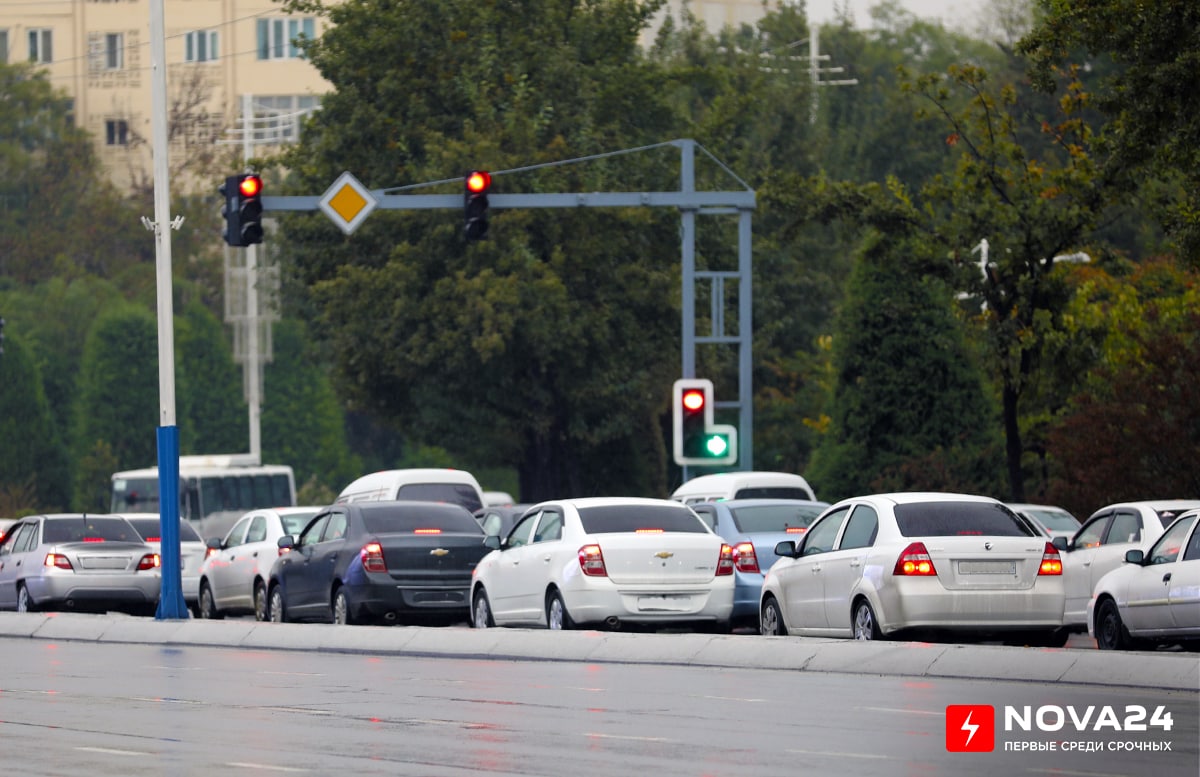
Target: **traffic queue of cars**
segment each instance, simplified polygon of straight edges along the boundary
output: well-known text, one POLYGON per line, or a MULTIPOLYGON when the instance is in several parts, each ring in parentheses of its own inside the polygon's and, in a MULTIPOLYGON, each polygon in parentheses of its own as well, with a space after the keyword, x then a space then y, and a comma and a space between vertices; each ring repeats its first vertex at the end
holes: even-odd
MULTIPOLYGON (((1061 647, 1072 632, 1089 631, 1101 649, 1147 648, 1162 644, 1200 645, 1200 500, 1154 500, 1106 505, 1070 534, 1071 515, 1054 506, 1004 504, 987 496, 941 493, 874 494, 828 503, 816 501, 803 478, 783 473, 737 473, 696 478, 667 499, 593 498, 492 506, 469 472, 428 469, 378 472, 351 483, 332 505, 250 511, 223 537, 202 542, 189 531, 180 533, 185 602, 201 619, 252 613, 260 621, 314 620, 336 623, 470 623, 473 627, 626 628, 682 626, 722 632, 749 627, 763 634, 876 639, 943 636, 1061 647)), ((153 614, 160 587, 158 516, 66 514, 20 518, 0 540, 0 609, 121 609, 140 614, 153 614)))

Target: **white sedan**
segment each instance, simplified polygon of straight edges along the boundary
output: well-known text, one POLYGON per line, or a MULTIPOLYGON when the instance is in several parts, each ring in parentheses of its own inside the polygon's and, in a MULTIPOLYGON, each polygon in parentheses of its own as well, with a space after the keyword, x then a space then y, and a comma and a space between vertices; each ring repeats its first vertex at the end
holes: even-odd
POLYGON ((734 588, 734 562, 732 548, 710 530, 688 506, 669 500, 624 497, 574 499, 544 502, 531 507, 504 538, 490 536, 484 543, 493 548, 475 567, 471 589, 472 625, 478 629, 498 625, 521 625, 565 629, 587 626, 615 629, 624 624, 697 624, 727 630, 732 612, 734 588))
POLYGON ((792 634, 877 640, 904 633, 951 632, 1029 644, 1062 646, 1068 637, 1061 627, 1063 600, 1062 567, 1058 551, 1003 504, 989 497, 943 493, 893 493, 850 498, 834 504, 812 523, 801 542, 781 541, 774 551, 781 557, 765 575, 760 602, 760 632, 770 635, 792 634))
POLYGON ((282 552, 276 543, 285 535, 298 536, 310 520, 321 508, 314 506, 296 506, 253 510, 242 516, 222 539, 209 539, 207 553, 199 572, 199 617, 207 619, 218 619, 227 614, 254 613, 257 620, 262 621, 267 617, 267 583, 272 566, 282 552))
POLYGON ((1146 552, 1136 549, 1126 551, 1123 565, 1105 575, 1098 583, 1088 609, 1088 629, 1100 649, 1152 648, 1157 644, 1181 644, 1188 650, 1200 650, 1200 529, 1200 510, 1192 510, 1181 515, 1146 552))

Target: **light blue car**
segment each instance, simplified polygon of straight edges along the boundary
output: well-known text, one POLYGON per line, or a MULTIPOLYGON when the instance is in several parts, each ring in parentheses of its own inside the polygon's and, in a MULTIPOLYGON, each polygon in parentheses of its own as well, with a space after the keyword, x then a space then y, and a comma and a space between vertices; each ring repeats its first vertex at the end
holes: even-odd
POLYGON ((828 502, 788 499, 740 499, 690 504, 692 508, 710 528, 734 549, 735 567, 735 586, 732 626, 758 628, 760 594, 765 573, 777 559, 774 549, 778 542, 789 540, 799 543, 810 524, 829 506, 828 502))

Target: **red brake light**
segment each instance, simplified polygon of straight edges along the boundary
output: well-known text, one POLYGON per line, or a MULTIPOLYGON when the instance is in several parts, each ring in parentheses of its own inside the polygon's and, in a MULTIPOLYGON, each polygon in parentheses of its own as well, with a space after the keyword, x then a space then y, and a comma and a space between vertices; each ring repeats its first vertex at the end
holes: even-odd
POLYGON ((635 530, 635 534, 661 534, 664 530, 660 528, 640 528, 635 530))
POLYGON ((442 530, 439 528, 419 528, 414 530, 414 534, 421 535, 436 535, 440 534, 442 530))
POLYGON ((801 534, 806 533, 808 527, 787 527, 785 531, 790 534, 801 534))
POLYGON ((161 538, 156 536, 151 536, 144 539, 145 542, 161 542, 161 538))
POLYGON ((735 565, 733 548, 729 545, 723 543, 720 550, 719 558, 715 574, 717 576, 733 575, 735 565))
POLYGON ((1042 560, 1038 574, 1041 575, 1062 575, 1062 570, 1061 558, 1057 549, 1050 543, 1046 543, 1042 560))
POLYGON ((101 543, 105 541, 103 538, 97 537, 85 537, 82 542, 89 543, 101 543))
POLYGON ((360 556, 364 569, 369 572, 387 572, 387 567, 383 555, 381 545, 377 542, 370 542, 365 545, 360 552, 360 556))
POLYGON ((48 553, 45 558, 44 562, 44 566, 49 567, 72 571, 73 567, 68 559, 65 555, 54 553, 48 553))
POLYGON ((580 548, 578 552, 578 557, 581 569, 584 575, 606 577, 607 573, 600 546, 595 544, 589 544, 580 548))
POLYGON ((760 569, 757 560, 755 549, 751 542, 741 542, 733 548, 733 559, 737 570, 749 573, 759 573, 760 569))
POLYGON ((926 548, 922 542, 913 542, 900 555, 893 570, 893 575, 900 576, 936 576, 936 571, 926 548))
POLYGON ((218 553, 218 549, 210 547, 207 547, 205 553, 205 561, 209 558, 218 553))
POLYGON ((161 566, 161 558, 159 554, 151 553, 143 556, 140 560, 137 567, 138 571, 143 571, 158 568, 161 566))

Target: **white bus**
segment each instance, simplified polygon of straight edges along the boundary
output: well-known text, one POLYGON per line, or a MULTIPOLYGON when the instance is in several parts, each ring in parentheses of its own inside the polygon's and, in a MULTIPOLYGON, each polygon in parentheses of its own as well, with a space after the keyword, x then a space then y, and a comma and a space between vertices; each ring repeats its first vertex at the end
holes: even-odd
MULTIPOLYGON (((181 456, 179 460, 179 513, 205 540, 214 537, 222 538, 239 517, 253 509, 296 505, 296 490, 293 470, 290 466, 249 463, 247 455, 181 456)), ((131 512, 160 512, 158 471, 155 467, 113 473, 111 481, 111 512, 117 514, 131 512)))

